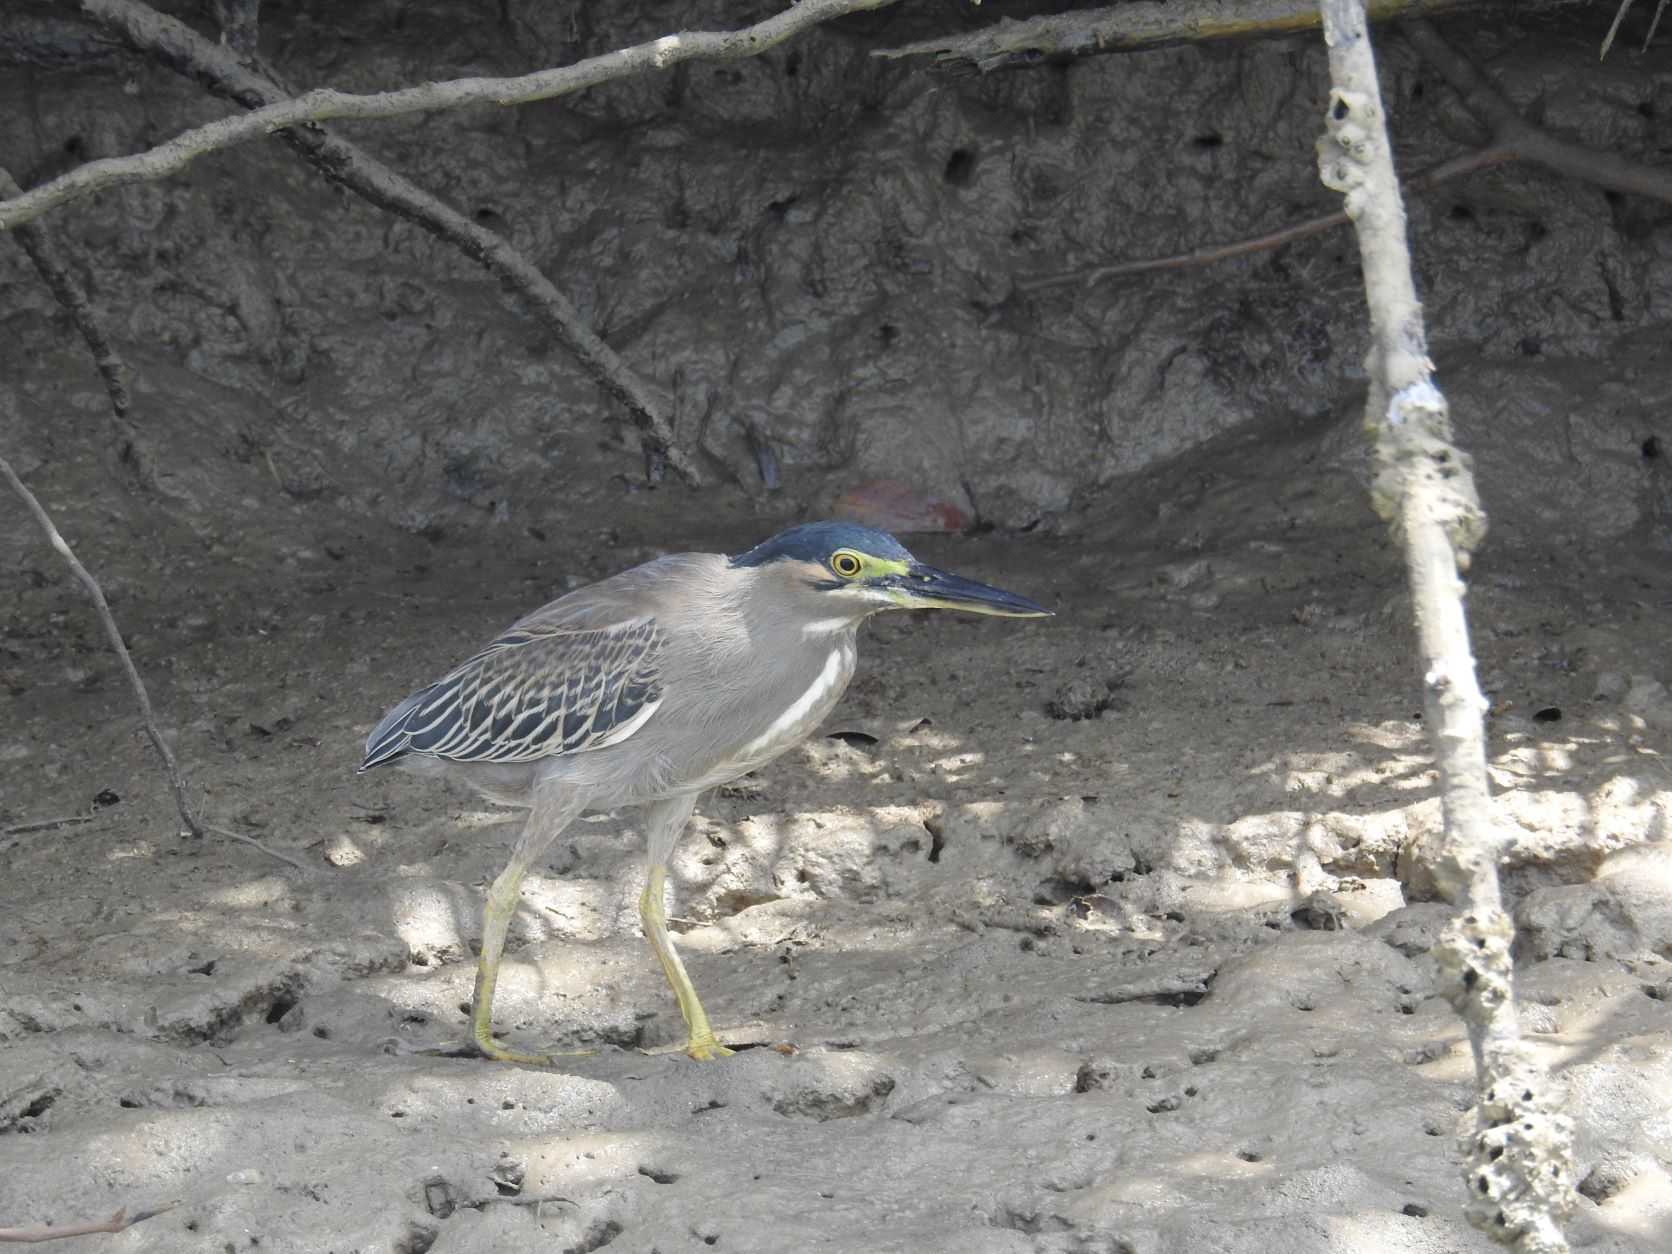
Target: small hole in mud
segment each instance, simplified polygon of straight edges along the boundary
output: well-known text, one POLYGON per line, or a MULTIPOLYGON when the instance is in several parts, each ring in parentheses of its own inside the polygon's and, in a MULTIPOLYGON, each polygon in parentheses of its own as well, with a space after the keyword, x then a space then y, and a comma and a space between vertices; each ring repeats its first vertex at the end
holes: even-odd
POLYGON ((457 1008, 460 1013, 469 1016, 472 1012, 472 1005, 468 1002, 461 1002, 457 1004, 457 1008))
MULTIPOLYGON (((876 736, 861 731, 849 730, 828 732, 828 738, 856 748, 867 748, 875 745, 879 742, 876 736)), ((898 328, 892 328, 896 334, 898 328)))
POLYGON ((1650 436, 1643 441, 1640 447, 1642 456, 1648 460, 1656 460, 1662 457, 1664 451, 1661 439, 1657 436, 1650 436))
POLYGON ((637 1170, 639 1174, 658 1184, 673 1184, 680 1178, 678 1173, 656 1169, 642 1164, 637 1170))
POLYGON ((1241 1160, 1250 1163, 1256 1163, 1262 1161, 1263 1157, 1260 1153, 1249 1150, 1242 1150, 1237 1152, 1237 1157, 1241 1160))
POLYGON ((1544 723, 1552 723, 1560 721, 1563 716, 1562 710, 1555 706, 1547 706, 1535 711, 1532 716, 1533 722, 1544 723))
POLYGON ((1430 1214, 1428 1208, 1416 1203, 1407 1203, 1401 1210, 1401 1214, 1411 1217, 1424 1218, 1430 1214))
POLYGON ((276 998, 268 1010, 264 1020, 269 1024, 276 1024, 297 1005, 296 1000, 287 998, 276 998))
POLYGON ((1472 221, 1475 215, 1469 206, 1459 203, 1453 205, 1450 209, 1448 215, 1453 221, 1472 221))
POLYGON ((132 1097, 123 1097, 119 1099, 119 1107, 126 1109, 137 1109, 142 1107, 143 1103, 139 1100, 132 1097))
POLYGON ((797 77, 802 61, 802 54, 798 51, 792 51, 786 58, 784 65, 784 76, 791 78, 797 77))
POLYGON ((216 967, 216 960, 209 960, 199 966, 188 968, 188 972, 207 976, 213 975, 216 967))
POLYGON ((1195 146, 1205 149, 1214 149, 1222 146, 1224 141, 1222 137, 1214 132, 1196 136, 1192 141, 1195 146))
POLYGON ((323 1040, 330 1038, 331 1034, 330 1029, 323 1025, 317 1025, 312 1030, 312 1034, 315 1038, 323 1040))
POLYGON ((975 164, 975 153, 968 149, 960 148, 954 150, 949 156, 943 170, 943 178, 946 183, 956 186, 967 185, 972 177, 975 164))
POLYGON ((389 1117, 396 1119, 401 1119, 407 1117, 407 1112, 403 1110, 396 1110, 389 1112, 389 1117))

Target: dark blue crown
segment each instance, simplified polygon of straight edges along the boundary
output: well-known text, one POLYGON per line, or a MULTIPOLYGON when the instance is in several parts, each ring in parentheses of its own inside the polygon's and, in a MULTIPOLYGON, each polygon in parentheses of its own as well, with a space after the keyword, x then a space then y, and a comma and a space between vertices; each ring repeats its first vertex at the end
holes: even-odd
POLYGON ((853 524, 830 521, 820 521, 799 525, 777 534, 745 553, 729 558, 733 567, 754 567, 780 560, 801 560, 823 562, 836 550, 846 548, 877 557, 900 561, 913 561, 912 554, 897 540, 887 533, 853 524))

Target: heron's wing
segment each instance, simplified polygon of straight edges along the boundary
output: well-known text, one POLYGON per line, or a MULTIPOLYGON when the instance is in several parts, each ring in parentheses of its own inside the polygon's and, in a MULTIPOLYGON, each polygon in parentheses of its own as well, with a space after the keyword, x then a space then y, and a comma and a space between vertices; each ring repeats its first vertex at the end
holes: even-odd
POLYGON ((463 762, 523 763, 550 756, 598 749, 627 739, 652 715, 662 699, 661 636, 654 619, 645 618, 594 629, 534 622, 518 624, 428 688, 412 696, 391 711, 369 737, 362 771, 413 752, 463 762))

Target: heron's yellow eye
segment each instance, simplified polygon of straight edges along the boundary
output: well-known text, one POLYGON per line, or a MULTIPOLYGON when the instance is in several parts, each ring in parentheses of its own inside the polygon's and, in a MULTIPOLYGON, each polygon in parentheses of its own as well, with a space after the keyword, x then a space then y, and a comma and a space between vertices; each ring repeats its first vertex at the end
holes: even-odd
POLYGON ((835 573, 845 578, 853 578, 861 572, 863 564, 859 556, 851 551, 841 550, 832 555, 830 562, 831 567, 835 573))

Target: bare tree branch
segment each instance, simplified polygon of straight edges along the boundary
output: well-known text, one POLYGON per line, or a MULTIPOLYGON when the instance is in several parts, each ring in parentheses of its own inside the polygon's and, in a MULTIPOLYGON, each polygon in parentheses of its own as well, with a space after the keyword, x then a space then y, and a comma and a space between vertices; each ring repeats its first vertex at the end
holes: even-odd
POLYGON ((20 479, 4 456, 0 456, 0 478, 4 479, 24 503, 51 544, 69 566, 95 608, 110 645, 132 689, 146 733, 161 760, 174 793, 177 809, 188 829, 199 839, 210 833, 244 843, 309 875, 316 870, 246 835, 202 823, 196 813, 176 759, 158 724, 148 692, 133 662, 99 583, 78 559, 36 497, 20 479))
POLYGON ((1511 104, 1476 67, 1450 47, 1427 20, 1413 20, 1401 28, 1406 39, 1459 96, 1465 109, 1490 130, 1495 142, 1512 146, 1520 157, 1556 171, 1611 190, 1644 195, 1672 204, 1672 171, 1599 152, 1557 138, 1525 121, 1511 104))
POLYGON ((1362 0, 1321 0, 1333 83, 1319 159, 1322 182, 1342 193, 1359 242, 1371 331, 1365 425, 1375 438, 1372 501, 1404 550, 1424 673, 1425 719, 1440 772, 1444 828, 1433 869, 1437 883, 1458 910, 1434 948, 1441 989, 1466 1023, 1474 1055, 1478 1093, 1474 1129, 1463 1137, 1468 1218, 1474 1225, 1521 1254, 1563 1254, 1568 1248, 1561 1228, 1574 1203, 1571 1120, 1562 1109, 1563 1095, 1534 1062, 1519 1034, 1512 989, 1512 923, 1501 902, 1496 866, 1509 834, 1491 799, 1486 764, 1484 710, 1469 638, 1461 574, 1486 528, 1467 457, 1454 446, 1446 400, 1434 384, 1406 240, 1407 233, 1362 0))
MULTIPOLYGON (((1485 148, 1432 165, 1405 181, 1405 192, 1421 192, 1487 166, 1522 160, 1613 190, 1633 193, 1672 203, 1672 172, 1612 153, 1594 151, 1556 138, 1526 122, 1475 66, 1450 48, 1427 21, 1412 21, 1401 28, 1421 56, 1457 91, 1467 111, 1491 132, 1492 140, 1485 148)), ((1076 283, 1090 285, 1110 279, 1162 270, 1201 267, 1234 257, 1270 250, 1347 223, 1347 213, 1335 212, 1306 219, 1267 233, 1230 243, 1163 257, 1120 262, 1093 269, 1018 279, 1013 290, 1023 294, 1076 283)))
MULTIPOLYGON (((1253 0, 1229 5, 1216 0, 1137 0, 1107 8, 1083 10, 1021 21, 1005 19, 972 33, 935 38, 872 53, 885 59, 932 54, 938 68, 953 73, 984 73, 1038 63, 1047 59, 1136 51, 1182 43, 1224 39, 1276 37, 1318 28, 1318 6, 1310 0, 1253 0)), ((1467 10, 1494 9, 1516 13, 1584 4, 1590 0, 1369 0, 1370 20, 1382 21, 1467 10)))
MULTIPOLYGON (((523 254, 502 237, 441 201, 357 146, 319 127, 307 126, 282 131, 280 137, 326 177, 394 215, 414 222, 483 266, 524 299, 531 311, 616 401, 625 407, 639 428, 650 478, 658 478, 663 459, 693 487, 700 487, 704 477, 674 438, 674 403, 663 390, 639 374, 588 326, 571 301, 523 254)), ((241 64, 229 49, 216 45, 178 21, 131 0, 86 0, 83 7, 140 51, 148 53, 209 90, 254 110, 291 99, 272 80, 241 64)))
MULTIPOLYGON (((165 178, 204 156, 288 128, 335 119, 382 118, 482 104, 512 105, 554 98, 617 79, 657 72, 688 60, 752 58, 804 30, 843 15, 886 7, 896 0, 803 0, 769 18, 736 31, 675 33, 568 65, 515 77, 457 79, 362 96, 321 87, 294 98, 277 99, 245 115, 223 119, 186 132, 141 154, 91 161, 25 193, 0 202, 0 230, 9 229, 56 206, 103 188, 165 178)), ((104 0, 83 0, 82 9, 106 22, 119 24, 125 6, 104 0)))
POLYGON ((119 1208, 108 1220, 66 1225, 42 1225, 0 1228, 0 1243, 37 1243, 70 1237, 104 1233, 119 1233, 136 1224, 176 1208, 182 1204, 178 1199, 128 1214, 125 1207, 119 1208))
MULTIPOLYGON (((1234 257, 1268 251, 1348 223, 1350 219, 1343 210, 1310 218, 1270 232, 1231 243, 1164 257, 1116 263, 1085 271, 1068 272, 1016 280, 1013 291, 1024 294, 1071 284, 1082 284, 1088 287, 1105 280, 1161 270, 1205 267, 1234 257)), ((1403 188, 1410 192, 1425 191, 1472 172, 1512 160, 1516 154, 1506 147, 1493 146, 1438 163, 1407 179, 1403 188)))
MULTIPOLYGON (((93 310, 90 301, 49 233, 37 223, 20 225, 15 235, 59 305, 67 312, 88 347, 111 402, 118 439, 117 456, 123 463, 130 463, 142 482, 150 482, 151 473, 130 415, 132 404, 127 365, 115 348, 93 310)), ((15 195, 21 190, 9 172, 0 166, 0 195, 15 195)))

